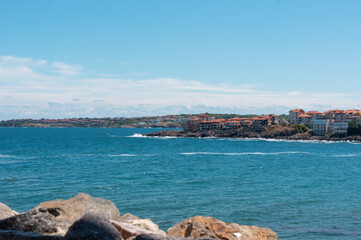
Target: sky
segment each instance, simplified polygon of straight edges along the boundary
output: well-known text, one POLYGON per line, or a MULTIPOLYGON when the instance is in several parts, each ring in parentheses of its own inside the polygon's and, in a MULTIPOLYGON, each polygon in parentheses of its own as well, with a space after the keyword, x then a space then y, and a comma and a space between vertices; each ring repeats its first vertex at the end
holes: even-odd
POLYGON ((110 117, 127 117, 209 112, 216 113, 257 114, 268 113, 283 114, 294 108, 324 111, 330 109, 361 109, 361 1, 305 0, 222 1, 208 0, 187 1, 147 0, 114 1, 68 0, 56 1, 46 0, 1 0, 0 5, 0 120, 27 118, 110 117))

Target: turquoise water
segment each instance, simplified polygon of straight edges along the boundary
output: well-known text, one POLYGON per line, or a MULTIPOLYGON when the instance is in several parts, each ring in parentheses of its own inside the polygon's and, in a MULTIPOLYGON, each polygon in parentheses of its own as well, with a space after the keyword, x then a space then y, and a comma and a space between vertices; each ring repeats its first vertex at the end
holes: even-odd
POLYGON ((19 211, 27 211, 41 202, 58 198, 66 199, 82 192, 112 200, 122 213, 130 212, 141 217, 150 218, 164 230, 182 220, 195 215, 213 216, 224 221, 270 228, 276 231, 282 239, 361 239, 361 144, 343 143, 270 141, 260 140, 160 138, 150 138, 140 137, 139 133, 154 132, 158 129, 62 129, 0 128, 0 201, 19 211))

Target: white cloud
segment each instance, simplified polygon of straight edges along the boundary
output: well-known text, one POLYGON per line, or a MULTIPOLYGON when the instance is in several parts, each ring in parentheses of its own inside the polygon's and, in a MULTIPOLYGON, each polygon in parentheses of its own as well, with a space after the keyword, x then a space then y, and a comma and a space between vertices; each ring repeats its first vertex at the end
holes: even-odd
POLYGON ((26 58, 20 58, 12 56, 2 56, 0 60, 0 97, 8 102, 0 102, 0 116, 6 119, 15 116, 22 118, 30 117, 37 118, 41 116, 53 117, 106 116, 132 116, 206 112, 262 113, 286 113, 289 109, 302 107, 308 110, 318 110, 322 111, 332 108, 360 108, 361 96, 345 93, 329 93, 317 92, 305 93, 297 91, 283 92, 262 91, 260 87, 244 83, 238 85, 214 84, 170 78, 159 78, 138 80, 122 79, 116 75, 98 74, 94 73, 94 78, 86 78, 82 75, 81 66, 60 62, 55 62, 26 58), (11 95, 12 99, 6 98, 11 95))
POLYGON ((80 70, 82 69, 80 66, 76 65, 70 65, 63 62, 53 62, 52 65, 55 70, 53 71, 59 73, 63 76, 70 77, 72 77, 78 75, 80 70))
POLYGON ((51 100, 51 101, 47 103, 51 106, 57 106, 64 105, 64 102, 63 101, 51 100))
POLYGON ((21 65, 25 64, 33 66, 41 66, 47 64, 47 61, 45 60, 38 60, 30 58, 23 58, 12 56, 0 56, 0 64, 12 64, 21 65))

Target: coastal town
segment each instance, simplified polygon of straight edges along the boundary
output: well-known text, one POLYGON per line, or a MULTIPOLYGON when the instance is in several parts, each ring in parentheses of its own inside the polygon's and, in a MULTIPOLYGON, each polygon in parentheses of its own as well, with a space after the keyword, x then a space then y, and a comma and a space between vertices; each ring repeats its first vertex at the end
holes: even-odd
POLYGON ((242 118, 216 119, 213 117, 206 114, 200 114, 185 121, 184 128, 185 132, 191 132, 213 130, 218 130, 241 129, 245 131, 251 131, 260 132, 265 131, 267 127, 275 125, 287 126, 288 125, 298 125, 305 131, 309 131, 314 135, 319 136, 330 135, 347 136, 350 125, 356 128, 360 128, 361 124, 361 111, 356 109, 344 110, 330 110, 322 113, 318 111, 310 111, 306 112, 302 109, 294 109, 289 111, 288 118, 282 118, 278 115, 272 114, 256 116, 251 118, 242 118))

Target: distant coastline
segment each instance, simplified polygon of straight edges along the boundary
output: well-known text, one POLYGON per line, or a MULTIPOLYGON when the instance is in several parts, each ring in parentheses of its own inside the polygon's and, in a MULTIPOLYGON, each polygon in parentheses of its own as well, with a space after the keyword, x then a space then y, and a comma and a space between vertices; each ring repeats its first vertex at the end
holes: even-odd
POLYGON ((176 119, 160 117, 140 117, 136 118, 88 118, 46 119, 14 119, 10 120, 0 121, 0 127, 12 127, 35 128, 181 128, 180 123, 176 121, 176 119))

